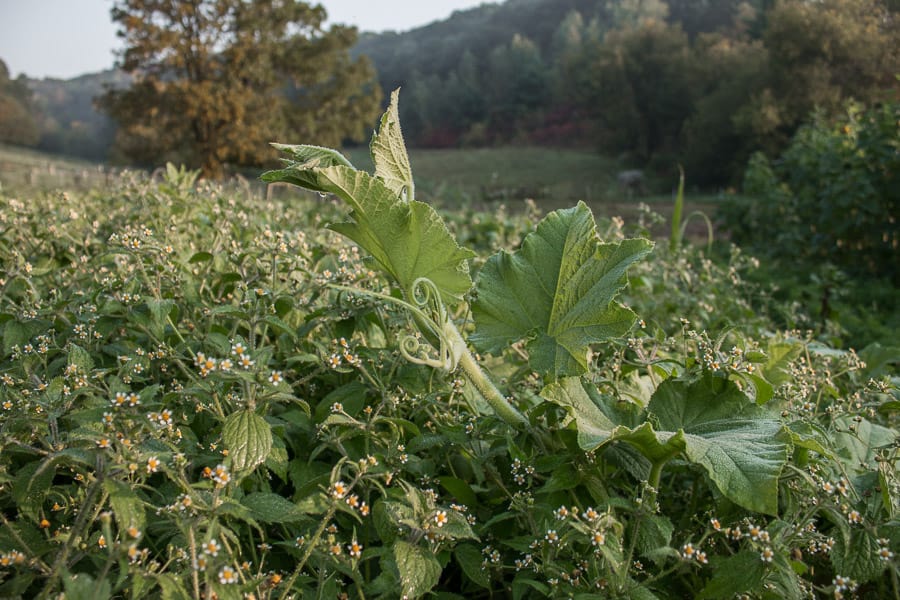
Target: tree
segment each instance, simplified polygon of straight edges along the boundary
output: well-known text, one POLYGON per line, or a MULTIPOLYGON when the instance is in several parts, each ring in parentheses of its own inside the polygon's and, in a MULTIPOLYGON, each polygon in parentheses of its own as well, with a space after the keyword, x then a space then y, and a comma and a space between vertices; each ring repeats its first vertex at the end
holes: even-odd
POLYGON ((823 0, 816 2, 797 0, 781 0, 765 15, 766 25, 762 38, 769 56, 768 75, 765 88, 752 99, 756 109, 746 114, 761 147, 774 154, 782 148, 815 108, 837 113, 848 98, 872 103, 895 95, 896 74, 900 71, 900 29, 895 15, 890 12, 882 0, 823 0))
POLYGON ((683 121, 690 115, 694 93, 685 75, 690 59, 689 39, 679 26, 648 18, 638 24, 608 31, 602 39, 585 44, 580 55, 570 62, 568 68, 573 77, 572 94, 575 102, 598 123, 597 135, 603 150, 611 152, 628 152, 644 164, 662 152, 670 151, 677 143, 683 121))
POLYGON ((34 111, 31 92, 28 88, 22 76, 18 79, 11 79, 7 65, 0 59, 0 143, 7 143, 16 145, 33 146, 38 142, 40 135, 34 116, 34 111))
POLYGON ((112 10, 112 19, 119 24, 126 46, 118 65, 136 78, 129 89, 108 91, 100 101, 101 107, 121 123, 116 143, 119 151, 133 160, 154 165, 166 160, 201 169, 206 177, 220 177, 227 166, 259 166, 274 160, 269 141, 314 139, 336 147, 347 139, 361 139, 377 115, 382 95, 367 58, 351 59, 347 50, 356 42, 356 28, 340 26, 323 29, 326 13, 324 8, 295 0, 118 0, 112 10))

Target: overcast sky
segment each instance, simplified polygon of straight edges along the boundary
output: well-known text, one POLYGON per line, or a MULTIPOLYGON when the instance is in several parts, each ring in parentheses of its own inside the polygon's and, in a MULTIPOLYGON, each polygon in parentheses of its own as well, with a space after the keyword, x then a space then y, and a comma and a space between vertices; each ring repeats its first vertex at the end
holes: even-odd
MULTIPOLYGON (((115 59, 113 50, 121 47, 109 15, 113 0, 0 0, 0 56, 14 77, 23 72, 31 78, 67 78, 111 68, 115 59)), ((330 22, 356 25, 362 31, 406 30, 448 17, 456 10, 478 6, 488 0, 320 0, 328 12, 330 22)))

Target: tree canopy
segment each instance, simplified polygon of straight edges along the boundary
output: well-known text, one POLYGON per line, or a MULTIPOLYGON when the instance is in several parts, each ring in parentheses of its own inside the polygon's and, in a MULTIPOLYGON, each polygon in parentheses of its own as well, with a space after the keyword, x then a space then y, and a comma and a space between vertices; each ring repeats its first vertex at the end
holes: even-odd
POLYGON ((361 139, 380 108, 381 91, 374 79, 374 71, 366 57, 352 59, 347 50, 356 42, 356 28, 335 25, 325 30, 326 12, 322 6, 294 0, 117 0, 111 12, 126 46, 118 65, 136 78, 129 89, 108 91, 99 104, 121 124, 116 139, 117 150, 132 160, 148 164, 170 161, 201 169, 206 177, 220 177, 228 166, 260 166, 274 159, 267 143, 273 140, 315 139, 330 145, 339 145, 346 139, 361 139))
POLYGON ((34 110, 31 91, 27 87, 23 78, 11 79, 7 65, 0 59, 0 143, 29 146, 36 144, 39 138, 39 131, 34 116, 34 110))

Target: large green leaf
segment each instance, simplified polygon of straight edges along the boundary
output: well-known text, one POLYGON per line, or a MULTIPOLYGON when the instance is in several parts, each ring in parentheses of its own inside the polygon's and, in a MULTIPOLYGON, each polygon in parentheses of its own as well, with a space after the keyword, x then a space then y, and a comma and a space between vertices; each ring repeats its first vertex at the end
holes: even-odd
POLYGON ((769 417, 765 411, 747 399, 732 382, 707 374, 696 381, 666 380, 658 387, 649 404, 647 420, 636 428, 625 425, 598 401, 599 395, 590 395, 579 380, 572 378, 547 386, 541 394, 546 399, 568 408, 576 423, 579 443, 584 450, 592 450, 615 441, 623 441, 632 445, 653 463, 663 462, 679 454, 705 470, 715 487, 730 500, 748 509, 768 514, 777 514, 777 491, 778 479, 787 460, 789 447, 788 436, 780 422, 769 417))
POLYGON ((414 200, 414 184, 409 160, 400 126, 398 109, 399 89, 392 91, 390 105, 381 120, 379 129, 372 138, 370 145, 370 151, 375 167, 375 173, 396 196, 401 197, 405 194, 408 200, 414 200))
POLYGON ((440 564, 431 552, 403 541, 397 541, 394 546, 394 556, 399 572, 403 597, 416 598, 421 597, 433 588, 438 582, 442 569, 440 564))
POLYGON ((415 282, 424 277, 436 285, 444 302, 459 302, 472 285, 467 262, 475 254, 459 246, 436 211, 428 205, 413 200, 414 186, 408 157, 399 124, 397 106, 399 93, 395 91, 370 146, 375 169, 375 176, 357 170, 337 151, 315 146, 273 145, 291 156, 282 169, 266 172, 260 177, 267 182, 285 182, 322 193, 334 193, 352 207, 351 221, 332 225, 332 229, 350 238, 370 253, 387 272, 393 276, 408 297, 413 297, 415 282))
POLYGON ((474 253, 459 246, 436 211, 429 205, 417 201, 407 202, 402 200, 377 177, 345 167, 331 167, 319 171, 319 180, 324 190, 336 194, 353 207, 352 221, 331 225, 332 229, 350 238, 370 253, 397 282, 408 296, 413 295, 413 283, 420 278, 430 279, 437 287, 446 302, 457 302, 472 286, 467 260, 473 257, 474 253))
POLYGON ((589 344, 624 335, 635 321, 635 313, 612 300, 626 283, 626 268, 652 251, 652 243, 643 239, 632 239, 609 245, 599 241, 591 210, 581 201, 576 207, 550 213, 540 222, 535 231, 526 237, 520 250, 513 253, 502 251, 490 258, 481 271, 476 285, 477 299, 472 307, 477 330, 469 339, 480 351, 496 353, 518 340, 527 339, 531 367, 543 374, 556 377, 581 374, 587 371, 589 344))
POLYGON ((733 382, 718 378, 708 373, 697 381, 667 380, 659 386, 648 407, 661 430, 684 431, 685 453, 688 459, 704 468, 715 485, 726 497, 746 508, 768 514, 777 514, 778 479, 789 455, 788 436, 782 424, 746 398, 733 382))
POLYGON ((223 440, 229 451, 232 466, 236 471, 251 470, 265 461, 272 447, 273 441, 271 428, 263 418, 248 410, 244 410, 233 414, 227 418, 223 427, 223 440))

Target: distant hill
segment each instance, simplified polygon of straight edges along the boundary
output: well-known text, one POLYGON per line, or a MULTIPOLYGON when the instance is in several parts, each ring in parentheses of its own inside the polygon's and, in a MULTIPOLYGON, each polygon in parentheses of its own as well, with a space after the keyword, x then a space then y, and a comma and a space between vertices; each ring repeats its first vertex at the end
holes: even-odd
POLYGON ((129 86, 131 79, 126 73, 112 69, 103 72, 87 74, 69 80, 53 79, 30 79, 27 83, 34 95, 35 103, 41 114, 39 126, 42 133, 37 148, 46 152, 74 156, 96 161, 104 161, 109 158, 108 154, 115 134, 116 124, 105 115, 95 109, 94 100, 108 89, 129 86))
MULTIPOLYGON (((585 131, 575 110, 559 98, 561 37, 575 16, 584 31, 601 32, 613 26, 623 6, 662 4, 661 0, 505 0, 454 12, 449 18, 404 32, 362 33, 352 53, 371 57, 386 97, 393 88, 402 87, 401 116, 410 144, 432 147, 505 143, 558 144, 578 145, 577 133, 585 131)), ((115 69, 68 79, 27 80, 41 113, 39 150, 106 162, 115 134, 115 123, 94 108, 94 100, 108 88, 129 85, 129 76, 115 69)), ((689 35, 726 27, 732 22, 740 0, 666 0, 670 22, 678 22, 689 35)), ((752 5, 768 0, 753 0, 752 5)))
POLYGON ((368 55, 374 63, 385 95, 402 86, 400 109, 411 144, 435 147, 508 143, 590 145, 589 129, 569 98, 560 89, 571 84, 570 73, 565 73, 566 53, 618 26, 654 16, 677 25, 689 36, 731 28, 740 9, 753 5, 759 7, 769 0, 508 0, 454 12, 449 18, 404 32, 363 33, 354 51, 357 55, 368 55))
POLYGON ((530 39, 543 51, 550 47, 555 31, 569 12, 578 11, 587 19, 605 15, 606 0, 508 0, 502 3, 486 3, 478 7, 454 12, 449 18, 404 32, 363 33, 353 52, 368 56, 373 60, 384 88, 393 89, 405 83, 415 73, 442 77, 459 65, 462 56, 467 51, 477 56, 486 57, 497 45, 507 44, 516 33, 530 39))
MULTIPOLYGON (((442 76, 458 66, 465 51, 484 57, 499 45, 509 43, 516 33, 534 42, 542 53, 550 53, 559 26, 570 13, 577 11, 585 22, 597 20, 601 29, 606 29, 613 19, 616 3, 609 0, 507 0, 503 2, 486 3, 474 8, 456 11, 448 18, 404 32, 389 31, 381 33, 363 32, 353 51, 355 55, 367 55, 374 61, 384 90, 391 90, 403 84, 415 73, 442 76)), ((733 0, 667 0, 669 22, 678 22, 689 35, 716 30, 730 25, 741 2, 733 0)), ((745 2, 749 5, 764 5, 765 0, 745 2)))

